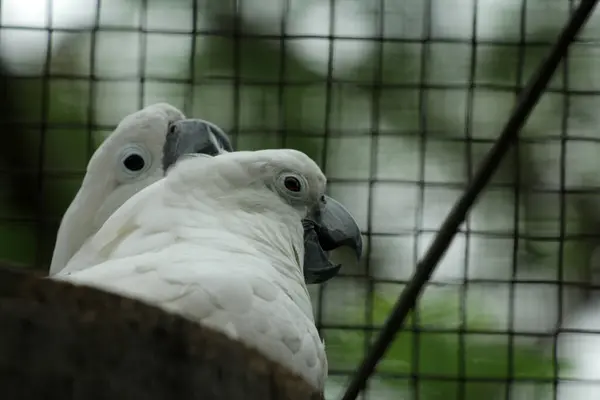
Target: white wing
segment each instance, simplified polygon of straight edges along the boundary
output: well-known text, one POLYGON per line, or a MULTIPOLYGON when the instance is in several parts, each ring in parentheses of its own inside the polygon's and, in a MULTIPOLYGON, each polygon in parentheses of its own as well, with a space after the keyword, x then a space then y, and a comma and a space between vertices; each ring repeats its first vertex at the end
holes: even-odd
POLYGON ((327 363, 323 346, 313 321, 309 319, 286 293, 273 277, 261 272, 269 270, 268 266, 253 265, 268 262, 255 258, 252 265, 240 263, 249 261, 246 255, 231 254, 228 259, 223 259, 224 254, 199 245, 181 243, 171 245, 156 253, 133 256, 111 261, 69 274, 61 273, 53 278, 98 288, 124 296, 141 300, 217 329, 256 348, 270 358, 294 370, 318 388, 323 388, 327 370, 327 363), (192 261, 199 253, 202 261, 192 261))
MULTIPOLYGON (((85 234, 76 235, 72 235, 73 229, 66 221, 68 221, 72 213, 73 215, 87 212, 92 213, 92 210, 88 210, 82 209, 80 189, 65 213, 62 219, 57 233, 56 242, 53 253, 49 274, 52 275, 56 273, 67 264, 69 260, 77 250, 84 242, 85 238, 85 234)), ((93 219, 90 215, 89 220, 93 219)))
MULTIPOLYGON (((162 232, 158 229, 140 229, 140 218, 149 219, 144 216, 153 213, 153 208, 160 211, 165 209, 159 206, 162 200, 162 190, 165 180, 160 180, 145 188, 133 196, 112 214, 96 234, 86 241, 70 260, 63 270, 58 273, 62 275, 72 273, 108 260, 113 253, 118 250, 131 254, 140 254, 151 249, 158 236, 161 242, 172 235, 162 232), (134 242, 137 246, 127 249, 129 242, 134 242), (147 237, 140 238, 141 233, 147 237)), ((154 213, 153 217, 158 225, 161 221, 161 214, 154 213)))

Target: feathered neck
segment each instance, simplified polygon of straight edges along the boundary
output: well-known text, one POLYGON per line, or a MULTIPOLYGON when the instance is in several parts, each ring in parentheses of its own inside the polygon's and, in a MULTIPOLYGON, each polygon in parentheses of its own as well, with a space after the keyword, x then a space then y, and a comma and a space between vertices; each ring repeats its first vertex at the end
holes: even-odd
POLYGON ((187 232, 188 240, 192 237, 202 246, 213 245, 228 254, 253 258, 267 259, 277 284, 283 289, 311 320, 314 319, 310 299, 303 275, 304 245, 303 230, 299 214, 269 190, 257 190, 251 187, 234 190, 195 188, 191 190, 188 186, 184 195, 178 193, 181 187, 175 187, 165 192, 172 194, 165 199, 167 206, 182 210, 178 223, 187 232))

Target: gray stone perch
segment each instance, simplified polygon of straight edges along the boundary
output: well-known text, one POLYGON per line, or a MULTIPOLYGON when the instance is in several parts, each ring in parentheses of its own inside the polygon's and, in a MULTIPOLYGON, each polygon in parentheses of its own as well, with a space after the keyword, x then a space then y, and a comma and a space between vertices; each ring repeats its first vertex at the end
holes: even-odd
POLYGON ((167 400, 322 400, 322 396, 314 391, 308 384, 279 365, 266 359, 257 352, 211 329, 203 327, 145 304, 88 288, 78 287, 0 266, 0 398, 8 400, 30 399, 35 400, 116 400, 120 399, 167 400))

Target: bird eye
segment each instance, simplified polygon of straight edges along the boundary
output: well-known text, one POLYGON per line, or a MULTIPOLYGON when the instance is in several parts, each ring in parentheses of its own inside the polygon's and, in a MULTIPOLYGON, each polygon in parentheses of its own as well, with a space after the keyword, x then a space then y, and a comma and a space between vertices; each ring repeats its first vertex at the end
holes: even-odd
POLYGON ((177 126, 172 123, 171 123, 168 128, 168 134, 175 134, 177 130, 177 126))
POLYGON ((144 147, 136 144, 129 144, 121 150, 118 160, 121 179, 126 180, 137 177, 148 169, 151 164, 151 155, 144 147))
POLYGON ((128 156, 123 160, 123 164, 128 170, 137 172, 144 168, 145 164, 145 162, 142 156, 138 154, 132 154, 128 156))
POLYGON ((301 185, 300 181, 296 178, 291 176, 289 176, 284 179, 284 185, 286 189, 292 192, 300 192, 302 188, 301 185))

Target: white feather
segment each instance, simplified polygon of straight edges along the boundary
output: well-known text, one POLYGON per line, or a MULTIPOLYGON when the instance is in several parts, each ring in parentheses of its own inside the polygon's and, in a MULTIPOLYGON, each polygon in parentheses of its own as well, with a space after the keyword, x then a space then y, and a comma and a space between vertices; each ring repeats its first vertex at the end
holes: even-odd
MULTIPOLYGON (((239 183, 252 182, 249 170, 229 159, 251 157, 251 153, 238 152, 216 157, 195 157, 183 159, 172 168, 166 178, 151 185, 134 196, 112 215, 95 235, 54 279, 92 286, 128 297, 137 298, 217 329, 256 348, 270 358, 288 367, 322 390, 327 376, 327 362, 323 344, 315 326, 310 300, 297 254, 303 259, 303 233, 299 213, 271 190, 251 185, 236 187, 239 183)), ((309 169, 316 168, 320 175, 315 182, 320 185, 322 174, 312 160, 309 169)))
POLYGON ((111 214, 137 192, 163 176, 161 165, 163 147, 168 123, 185 118, 182 112, 166 103, 157 103, 125 117, 115 130, 94 153, 88 164, 86 174, 78 192, 62 218, 59 229, 49 272, 50 276, 60 271, 87 240, 98 230, 111 214), (119 155, 132 148, 144 155, 146 165, 142 170, 132 173, 125 171, 119 155))

